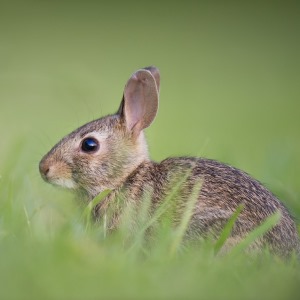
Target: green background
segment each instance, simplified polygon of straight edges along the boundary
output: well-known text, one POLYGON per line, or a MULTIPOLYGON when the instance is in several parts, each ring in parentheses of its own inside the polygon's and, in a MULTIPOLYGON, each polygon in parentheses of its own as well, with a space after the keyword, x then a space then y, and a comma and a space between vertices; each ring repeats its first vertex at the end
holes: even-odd
MULTIPOLYGON (((43 256, 50 255, 49 265, 56 266, 61 261, 48 253, 51 247, 62 247, 57 240, 63 237, 58 233, 73 213, 72 196, 45 184, 38 175, 38 163, 42 156, 63 136, 84 123, 117 110, 126 81, 135 70, 148 65, 155 65, 161 70, 161 88, 159 112, 155 121, 147 131, 151 157, 158 161, 170 156, 188 155, 209 157, 226 162, 246 171, 267 185, 292 211, 296 217, 300 216, 300 186, 299 182, 300 148, 299 86, 300 76, 300 6, 297 1, 69 1, 0 1, 0 148, 0 194, 1 245, 5 248, 2 252, 4 286, 18 287, 22 295, 27 289, 45 297, 48 286, 49 298, 55 297, 55 284, 47 286, 47 282, 38 266, 30 273, 22 272, 28 267, 22 259, 23 250, 29 255, 29 266, 36 258, 50 275, 52 268, 44 264, 43 256), (41 239, 48 240, 50 235, 55 241, 46 243, 42 252, 28 250, 41 239), (35 277, 45 279, 39 288, 30 288, 35 277), (13 252, 12 235, 18 240, 20 250, 13 252), (30 240, 26 226, 29 219, 30 223, 30 240)), ((217 267, 216 282, 231 271, 222 265, 217 267)), ((67 279, 70 269, 61 267, 61 277, 67 279)), ((151 298, 151 290, 147 278, 145 295, 151 298)), ((133 285, 138 276, 133 268, 131 280, 133 285)), ((214 286, 214 276, 210 273, 208 286, 214 286)), ((63 247, 57 252, 69 255, 68 249, 63 247)), ((284 284, 276 296, 286 294, 284 284)), ((88 254, 84 251, 78 256, 84 261, 88 254)), ((75 266, 75 273, 80 269, 73 259, 70 264, 75 266)), ((118 273, 119 283, 124 279, 122 271, 118 273)), ((146 274, 155 276, 148 267, 146 274)), ((283 283, 280 276, 273 281, 283 283)), ((162 289, 161 297, 169 294, 162 289)), ((206 286, 205 292, 213 294, 206 286)), ((120 287, 120 296, 125 288, 120 287)), ((116 268, 122 268, 122 261, 116 268)), ((104 263, 105 268, 110 269, 109 265, 104 263)), ((258 277, 255 271, 252 279, 258 277)), ((233 279, 230 286, 236 286, 233 279)), ((193 287, 189 287, 192 296, 193 287)))

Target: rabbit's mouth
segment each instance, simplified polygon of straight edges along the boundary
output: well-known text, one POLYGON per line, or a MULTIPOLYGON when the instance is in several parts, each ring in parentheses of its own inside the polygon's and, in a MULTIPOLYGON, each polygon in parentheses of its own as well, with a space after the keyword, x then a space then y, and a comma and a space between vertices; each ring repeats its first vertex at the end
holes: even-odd
POLYGON ((71 171, 69 167, 65 163, 57 162, 53 163, 52 161, 44 160, 42 160, 39 165, 40 173, 43 179, 47 182, 54 185, 70 189, 74 189, 76 188, 76 184, 73 179, 71 175, 71 171))
POLYGON ((75 183, 72 179, 66 178, 61 178, 53 177, 42 175, 43 179, 47 182, 53 185, 69 189, 74 189, 76 188, 76 184, 75 183))

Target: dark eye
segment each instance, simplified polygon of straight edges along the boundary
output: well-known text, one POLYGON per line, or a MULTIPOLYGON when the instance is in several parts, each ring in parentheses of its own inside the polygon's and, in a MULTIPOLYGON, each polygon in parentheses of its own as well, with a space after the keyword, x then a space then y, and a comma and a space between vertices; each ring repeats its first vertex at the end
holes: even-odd
POLYGON ((97 151, 99 148, 99 142, 94 138, 89 137, 87 138, 86 138, 82 141, 81 148, 83 152, 89 153, 97 151))

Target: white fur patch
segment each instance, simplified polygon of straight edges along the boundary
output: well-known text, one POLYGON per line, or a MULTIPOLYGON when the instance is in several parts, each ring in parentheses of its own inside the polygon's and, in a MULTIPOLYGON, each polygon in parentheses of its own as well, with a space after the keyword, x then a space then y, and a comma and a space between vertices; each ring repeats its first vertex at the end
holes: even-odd
POLYGON ((52 183, 59 186, 70 189, 74 189, 76 186, 76 185, 72 179, 69 179, 62 178, 58 179, 55 179, 51 180, 51 184, 52 183))

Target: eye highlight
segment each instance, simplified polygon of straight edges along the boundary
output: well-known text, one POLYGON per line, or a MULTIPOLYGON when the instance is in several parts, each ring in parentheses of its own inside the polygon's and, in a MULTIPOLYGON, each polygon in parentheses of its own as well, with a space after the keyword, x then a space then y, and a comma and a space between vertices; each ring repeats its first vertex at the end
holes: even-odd
POLYGON ((99 143, 95 138, 89 137, 83 140, 81 145, 81 149, 83 152, 90 153, 96 152, 99 148, 99 143))

